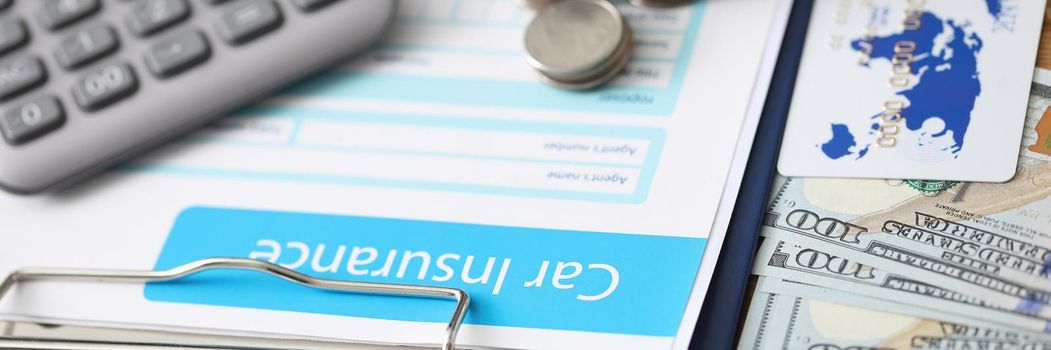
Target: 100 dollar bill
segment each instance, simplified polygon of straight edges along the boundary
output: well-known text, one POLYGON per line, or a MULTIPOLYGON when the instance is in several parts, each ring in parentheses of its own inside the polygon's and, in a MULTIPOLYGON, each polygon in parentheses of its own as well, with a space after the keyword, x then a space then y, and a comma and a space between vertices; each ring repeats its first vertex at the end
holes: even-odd
POLYGON ((861 299, 866 297, 909 304, 954 318, 963 317, 982 320, 1008 327, 1024 329, 1035 332, 1042 332, 1047 329, 1051 321, 1031 316, 991 304, 967 294, 890 273, 846 259, 835 254, 810 247, 803 243, 766 239, 756 256, 754 274, 793 281, 854 294, 861 299))
POLYGON ((1051 101, 1051 73, 1040 71, 1033 85, 1023 147, 1016 177, 1004 184, 840 179, 780 178, 762 231, 765 236, 782 240, 804 242, 808 245, 895 274, 927 282, 952 290, 965 291, 975 297, 1022 312, 1051 318, 1051 273, 1051 140, 1051 117, 1047 111, 1051 101))
MULTIPOLYGON (((1047 276, 1051 262, 1051 225, 1038 222, 1051 214, 1051 201, 1046 196, 1037 201, 1002 211, 979 213, 966 209, 966 204, 951 202, 960 192, 948 190, 937 193, 914 193, 882 210, 875 207, 897 195, 906 195, 915 189, 891 183, 863 183, 859 180, 839 180, 793 179, 784 179, 775 201, 764 222, 763 235, 770 238, 802 242, 827 252, 892 273, 955 290, 964 290, 976 297, 1023 312, 1051 318, 1051 310, 1043 307, 1051 301, 1051 279, 1047 276), (856 202, 836 202, 843 199, 851 199, 856 202)), ((972 184, 969 191, 997 191, 989 184, 972 184)), ((1016 195, 1005 193, 1012 201, 1016 195)))
POLYGON ((981 321, 946 317, 942 315, 917 313, 915 309, 888 301, 856 296, 799 283, 761 276, 752 301, 738 348, 742 350, 780 349, 787 350, 920 349, 1051 349, 1051 342, 1043 335, 1016 331, 985 324, 981 321))

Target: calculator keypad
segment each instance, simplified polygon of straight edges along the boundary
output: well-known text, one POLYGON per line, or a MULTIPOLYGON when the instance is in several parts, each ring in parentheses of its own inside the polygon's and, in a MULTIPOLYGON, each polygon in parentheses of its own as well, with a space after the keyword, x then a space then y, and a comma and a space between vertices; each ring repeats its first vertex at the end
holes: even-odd
MULTIPOLYGON (((86 112, 98 111, 133 94, 140 84, 134 68, 127 62, 111 63, 99 66, 94 64, 119 51, 121 46, 117 30, 108 23, 90 20, 101 15, 104 4, 102 0, 35 0, 32 19, 61 38, 49 52, 58 66, 80 76, 70 88, 74 104, 86 112)), ((150 73, 161 79, 170 79, 208 60, 212 51, 207 35, 202 30, 191 28, 169 30, 193 16, 190 0, 128 0, 120 19, 129 32, 141 38, 158 37, 143 53, 142 62, 150 73)), ((22 55, 11 58, 8 54, 26 45, 32 38, 26 18, 4 15, 0 20, 0 101, 27 95, 35 88, 48 82, 48 75, 42 60, 34 56, 22 55)), ((204 0, 199 3, 217 12, 215 28, 218 36, 231 46, 244 45, 280 27, 284 19, 279 6, 272 0, 204 0)), ((17 100, 0 110, 0 127, 7 144, 18 145, 30 141, 60 126, 65 119, 59 95, 49 95, 28 101, 17 100), (22 116, 23 109, 31 112, 21 122, 15 116, 22 116)), ((332 4, 338 0, 289 0, 288 4, 304 13, 311 13, 332 4)), ((17 0, 0 0, 0 12, 8 9, 17 0)))
POLYGON ((40 136, 58 127, 63 123, 65 118, 63 109, 55 96, 45 96, 22 103, 7 111, 0 118, 0 131, 9 144, 21 144, 40 136))
POLYGON ((140 0, 133 7, 127 18, 128 27, 134 33, 139 36, 146 36, 157 32, 187 18, 190 13, 190 9, 185 0, 140 0))
POLYGON ((57 62, 65 68, 69 69, 81 66, 116 50, 118 46, 117 38, 112 28, 102 25, 97 25, 78 30, 62 40, 60 44, 55 50, 55 57, 57 62))
POLYGON ((203 35, 195 31, 187 31, 161 41, 151 47, 146 55, 146 63, 151 72, 160 77, 170 77, 204 61, 210 53, 210 49, 206 40, 203 35))
POLYGON ((219 32, 223 39, 233 44, 243 44, 264 34, 280 26, 282 19, 281 13, 271 0, 240 0, 225 7, 218 25, 219 32))
POLYGON ((22 20, 17 18, 4 18, 0 20, 0 55, 15 49, 27 42, 28 38, 28 33, 22 20))
POLYGON ((46 28, 54 30, 66 26, 99 10, 101 6, 99 0, 42 0, 38 16, 41 22, 46 28))
POLYGON ((112 63, 94 69, 90 71, 74 85, 72 92, 75 100, 82 109, 90 111, 97 110, 120 100, 132 94, 138 87, 137 77, 130 66, 125 63, 112 63))
MULTIPOLYGON (((122 49, 116 28, 109 23, 91 19, 102 16, 104 6, 113 6, 117 3, 104 4, 104 0, 41 0, 32 2, 33 10, 31 18, 15 16, 0 16, 0 101, 9 100, 0 110, 0 133, 8 144, 19 145, 33 140, 61 126, 66 118, 60 95, 49 94, 43 97, 32 97, 33 90, 47 82, 48 74, 43 60, 34 55, 8 55, 29 44, 32 35, 28 21, 38 21, 42 27, 53 32, 59 39, 49 51, 57 66, 79 76, 69 87, 75 106, 86 112, 95 112, 134 94, 140 83, 134 67, 128 62, 111 62, 100 66, 95 64, 122 49)), ((190 0, 137 0, 126 2, 119 19, 129 32, 140 38, 158 37, 145 50, 141 58, 146 70, 158 78, 170 79, 208 60, 212 51, 207 35, 199 28, 170 29, 187 20, 193 15, 190 0)), ((230 45, 243 45, 280 27, 284 19, 278 5, 272 0, 209 0, 199 2, 217 12, 215 29, 219 37, 230 45)), ((290 0, 289 4, 305 13, 315 12, 337 0, 290 0)), ((9 9, 16 0, 0 0, 0 13, 9 9)))
POLYGON ((382 0, 0 0, 0 191, 33 193, 53 188, 67 180, 101 168, 186 129, 204 123, 224 111, 228 111, 363 50, 386 30, 396 11, 396 1, 382 0), (343 30, 354 34, 333 42, 320 39, 343 30))
POLYGON ((46 79, 46 73, 39 59, 27 57, 18 57, 0 63, 0 100, 8 99, 20 93, 43 83, 46 79))

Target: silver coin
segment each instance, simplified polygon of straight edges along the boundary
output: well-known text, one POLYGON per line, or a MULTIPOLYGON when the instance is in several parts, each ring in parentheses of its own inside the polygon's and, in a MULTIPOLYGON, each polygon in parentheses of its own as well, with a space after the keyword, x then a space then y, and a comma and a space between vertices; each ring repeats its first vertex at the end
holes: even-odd
POLYGON ((584 90, 593 88, 602 85, 618 76, 622 70, 626 67, 630 60, 631 56, 632 44, 634 39, 630 30, 625 37, 623 43, 617 53, 613 56, 606 69, 598 71, 593 74, 574 79, 567 79, 549 76, 540 71, 540 76, 542 80, 554 86, 566 89, 575 90, 584 90))
POLYGON ((543 7, 526 30, 525 45, 529 63, 547 80, 559 86, 566 87, 586 88, 595 86, 612 78, 626 63, 633 45, 631 30, 615 6, 604 0, 565 0, 543 7))

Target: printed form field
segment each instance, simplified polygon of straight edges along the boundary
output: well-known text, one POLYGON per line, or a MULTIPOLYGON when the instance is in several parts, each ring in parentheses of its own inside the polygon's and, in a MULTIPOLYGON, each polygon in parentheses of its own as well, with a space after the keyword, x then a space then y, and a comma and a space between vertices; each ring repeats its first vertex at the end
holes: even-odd
POLYGON ((143 159, 126 167, 135 170, 172 172, 189 175, 229 176, 281 180, 372 185, 538 197, 619 202, 641 202, 645 198, 664 139, 663 129, 587 126, 562 124, 388 115, 347 114, 342 112, 285 108, 263 108, 244 115, 224 119, 186 139, 181 147, 192 147, 206 144, 208 152, 178 152, 178 147, 164 157, 143 159))
POLYGON ((666 117, 676 109, 681 85, 704 10, 703 3, 691 8, 653 11, 618 3, 635 32, 635 53, 627 68, 611 84, 592 91, 565 91, 541 83, 525 59, 521 37, 533 13, 508 0, 405 0, 385 42, 363 57, 282 92, 277 101, 239 112, 190 137, 163 156, 140 160, 125 169, 203 176, 215 176, 362 185, 607 202, 640 203, 646 200, 666 134, 661 125, 605 126, 599 123, 581 124, 500 120, 498 116, 483 119, 421 113, 403 114, 357 108, 328 110, 316 106, 339 105, 341 101, 372 101, 432 103, 466 108, 481 107, 666 117), (207 147, 205 152, 179 152, 180 147, 207 147))

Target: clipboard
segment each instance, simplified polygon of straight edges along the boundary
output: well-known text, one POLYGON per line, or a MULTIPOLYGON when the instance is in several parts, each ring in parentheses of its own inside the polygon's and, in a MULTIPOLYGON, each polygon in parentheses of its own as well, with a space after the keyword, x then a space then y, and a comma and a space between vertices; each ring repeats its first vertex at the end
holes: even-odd
MULTIPOLYGON (((470 297, 464 290, 412 285, 341 281, 315 278, 264 261, 234 258, 216 258, 197 261, 166 271, 91 270, 77 269, 27 269, 9 277, 0 284, 0 302, 16 284, 36 280, 73 280, 91 282, 141 283, 176 280, 208 269, 235 269, 261 271, 292 282, 323 290, 405 297, 439 298, 455 301, 456 307, 439 342, 432 344, 414 344, 361 342, 350 339, 342 341, 237 337, 157 331, 149 331, 30 323, 26 322, 5 323, 0 319, 0 349, 33 349, 96 350, 122 349, 161 350, 177 349, 208 350, 227 349, 262 350, 293 349, 405 349, 465 349, 456 345, 456 337, 470 304, 470 297)), ((743 304, 749 291, 748 283, 766 201, 774 175, 778 153, 813 4, 813 0, 794 0, 792 9, 745 172, 719 260, 689 346, 690 349, 733 349, 736 345, 736 337, 743 304)))
POLYGON ((200 334, 32 323, 0 320, 0 349, 106 350, 111 349, 134 350, 210 350, 227 349, 250 350, 311 350, 352 349, 365 350, 398 349, 404 350, 425 349, 456 350, 456 338, 471 303, 467 291, 453 288, 400 284, 346 281, 312 277, 266 261, 242 258, 211 258, 192 262, 163 271, 44 268, 27 268, 16 271, 0 282, 0 302, 18 284, 32 281, 55 280, 102 283, 136 283, 173 281, 205 271, 219 269, 249 270, 265 273, 301 285, 322 291, 407 297, 447 299, 456 303, 439 344, 429 344, 375 343, 350 340, 332 341, 305 339, 281 339, 206 335, 200 334))

